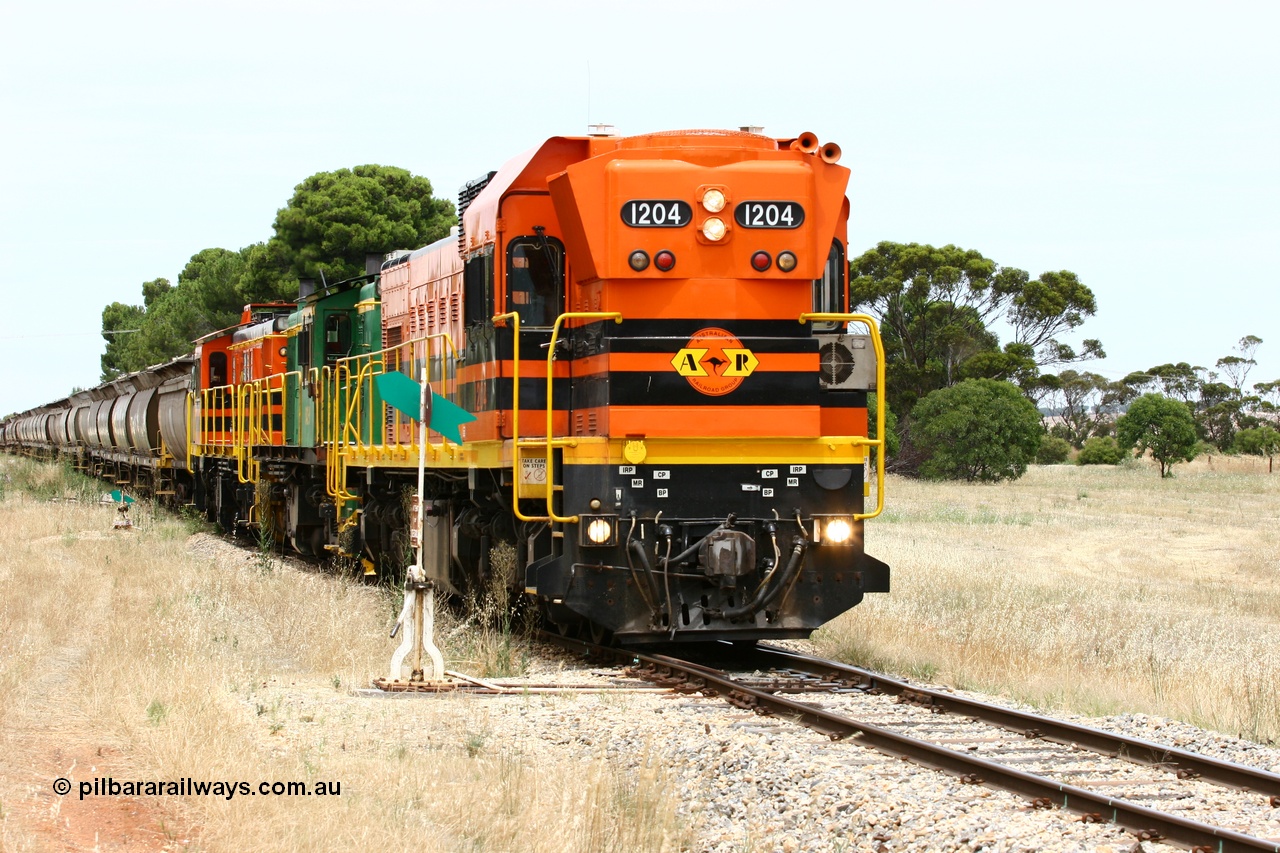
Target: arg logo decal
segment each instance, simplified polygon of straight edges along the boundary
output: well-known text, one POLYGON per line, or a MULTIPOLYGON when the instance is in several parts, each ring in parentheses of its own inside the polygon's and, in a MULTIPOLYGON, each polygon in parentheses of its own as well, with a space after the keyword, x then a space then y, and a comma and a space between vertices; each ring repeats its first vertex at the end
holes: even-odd
POLYGON ((673 356, 671 363, 675 370, 687 379, 693 388, 703 394, 711 396, 722 396, 738 388, 746 377, 751 375, 759 363, 758 358, 731 333, 719 328, 709 327, 694 333, 686 345, 673 356))

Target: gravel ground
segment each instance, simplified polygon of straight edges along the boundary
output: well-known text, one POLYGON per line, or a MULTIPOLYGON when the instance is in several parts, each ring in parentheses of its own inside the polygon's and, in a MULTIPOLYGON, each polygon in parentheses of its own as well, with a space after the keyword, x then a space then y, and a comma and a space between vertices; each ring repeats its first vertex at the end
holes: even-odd
MULTIPOLYGON (((888 757, 850 741, 837 742, 793 724, 733 709, 722 701, 687 695, 623 692, 510 696, 388 695, 369 690, 340 695, 331 690, 280 687, 287 717, 323 722, 324 737, 332 744, 339 734, 344 748, 383 750, 392 738, 413 750, 465 749, 520 756, 536 763, 540 756, 599 758, 630 768, 662 766, 669 784, 676 786, 697 851, 991 851, 1168 851, 1176 848, 1152 842, 1139 842, 1132 833, 1107 824, 1088 824, 1062 810, 1036 810, 1018 796, 960 782, 951 776, 888 757), (456 721, 452 730, 440 734, 441 719, 456 721), (395 719, 395 731, 388 731, 386 719, 395 719)), ((1138 715, 1075 720, 1262 767, 1280 768, 1280 751, 1206 732, 1182 723, 1138 715)), ((568 664, 561 658, 542 655, 526 677, 501 682, 623 684, 616 671, 568 664)), ((275 739, 278 749, 313 748, 307 726, 289 725, 286 737, 275 739)))
MULTIPOLYGON (((1037 810, 1021 797, 975 785, 862 747, 854 739, 838 742, 794 724, 734 709, 721 700, 688 695, 608 689, 649 685, 621 677, 618 670, 574 663, 562 653, 543 646, 522 679, 496 679, 503 684, 588 684, 603 688, 598 692, 488 696, 457 694, 389 694, 368 688, 344 693, 318 683, 272 681, 246 705, 275 698, 279 711, 262 720, 262 742, 280 754, 343 749, 384 756, 391 750, 407 750, 428 760, 441 749, 473 755, 514 756, 537 764, 540 757, 604 759, 630 770, 660 767, 668 784, 678 790, 682 816, 693 832, 691 850, 712 853, 795 853, 802 851, 974 851, 993 853, 1078 851, 1163 853, 1177 848, 1136 838, 1132 833, 1108 824, 1088 824, 1061 809, 1037 810)), ((1061 715, 1067 719, 1280 773, 1280 750, 1203 730, 1181 722, 1135 714, 1101 718, 1061 715)), ((1263 816, 1272 827, 1280 818, 1280 808, 1263 816)), ((808 643, 783 643, 812 653, 808 643)), ((206 545, 219 552, 225 544, 206 545)))

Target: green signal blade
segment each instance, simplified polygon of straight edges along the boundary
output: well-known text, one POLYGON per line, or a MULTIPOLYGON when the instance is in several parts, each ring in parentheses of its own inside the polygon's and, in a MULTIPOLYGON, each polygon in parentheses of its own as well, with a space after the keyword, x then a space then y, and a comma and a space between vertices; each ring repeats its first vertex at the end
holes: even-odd
MULTIPOLYGON (((421 417, 420 411, 422 386, 403 374, 394 372, 374 376, 374 381, 378 392, 387 403, 408 417, 417 420, 421 417)), ((428 402, 427 420, 429 427, 457 444, 463 443, 459 428, 463 424, 476 420, 475 416, 440 395, 431 392, 428 402)))
POLYGON ((134 498, 124 493, 120 490, 112 490, 110 494, 111 499, 116 502, 122 502, 129 504, 136 502, 134 498))
POLYGON ((432 391, 430 408, 431 412, 429 427, 457 444, 462 444, 462 439, 459 428, 461 424, 477 420, 476 416, 432 391))
POLYGON ((378 393, 386 403, 413 420, 421 419, 421 385, 398 371, 374 375, 374 382, 378 393))

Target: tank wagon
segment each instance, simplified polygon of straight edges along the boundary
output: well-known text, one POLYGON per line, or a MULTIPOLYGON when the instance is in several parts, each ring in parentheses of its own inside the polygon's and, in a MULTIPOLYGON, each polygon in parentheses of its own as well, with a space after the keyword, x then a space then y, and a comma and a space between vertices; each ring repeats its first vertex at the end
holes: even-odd
POLYGON ((263 529, 304 554, 342 553, 360 558, 367 574, 402 571, 411 542, 421 541, 429 578, 454 594, 499 582, 525 595, 559 628, 632 642, 801 637, 890 583, 888 567, 863 549, 863 525, 883 507, 883 445, 868 429, 868 395, 883 394, 883 352, 873 319, 847 312, 847 169, 839 164, 839 148, 809 134, 780 139, 739 131, 684 131, 630 136, 553 137, 462 188, 459 229, 433 245, 380 257, 361 278, 317 288, 306 283, 296 304, 247 306, 241 324, 199 340, 193 354, 16 416, 0 424, 0 441, 13 450, 69 457, 87 471, 200 508, 228 530, 263 529), (396 373, 429 384, 432 398, 454 404, 472 416, 451 439, 433 431, 420 447, 418 414, 383 398, 385 376, 396 373), (426 458, 424 489, 416 495, 418 453, 426 458))

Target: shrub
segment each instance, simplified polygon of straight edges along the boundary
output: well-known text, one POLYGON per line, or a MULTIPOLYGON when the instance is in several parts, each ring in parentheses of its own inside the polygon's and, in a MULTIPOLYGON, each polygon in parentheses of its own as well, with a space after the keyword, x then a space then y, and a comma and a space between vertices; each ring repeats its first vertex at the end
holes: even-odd
POLYGON ((1036 455, 1036 464, 1049 465, 1063 464, 1068 460, 1071 449, 1070 443, 1063 438, 1051 435, 1044 435, 1041 439, 1040 447, 1036 455))
POLYGON ((1271 456, 1280 451, 1280 432, 1269 426, 1264 425, 1259 427, 1241 430, 1235 436, 1234 448, 1237 452, 1251 455, 1266 456, 1271 456))
POLYGON ((1127 413, 1118 420, 1116 425, 1118 440, 1125 447, 1136 447, 1136 455, 1140 456, 1149 449, 1159 465, 1162 478, 1171 476, 1173 465, 1178 461, 1191 461, 1196 455, 1197 437, 1195 423, 1187 404, 1158 394, 1146 394, 1132 403, 1127 413))
POLYGON ((934 391, 921 400, 912 411, 911 438, 924 457, 919 473, 927 479, 955 479, 971 481, 996 481, 1019 478, 1040 449, 1043 430, 1038 410, 1013 384, 989 379, 969 379, 950 387, 934 391))
POLYGON ((1096 436, 1087 439, 1077 458, 1077 463, 1081 465, 1116 465, 1123 459, 1124 454, 1115 439, 1109 436, 1103 437, 1096 436))

